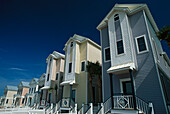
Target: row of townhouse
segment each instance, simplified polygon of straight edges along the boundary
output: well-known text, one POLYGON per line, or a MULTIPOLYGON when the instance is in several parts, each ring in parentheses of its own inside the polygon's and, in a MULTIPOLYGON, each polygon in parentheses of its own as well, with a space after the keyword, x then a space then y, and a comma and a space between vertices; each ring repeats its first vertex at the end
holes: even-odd
MULTIPOLYGON (((107 113, 111 113, 116 114, 120 113, 139 114, 143 113, 146 114, 166 114, 170 113, 170 61, 167 55, 163 50, 161 44, 156 35, 159 30, 146 4, 116 4, 97 27, 100 32, 101 47, 90 39, 76 34, 67 41, 64 48, 65 55, 62 54, 55 51, 49 55, 46 61, 47 63, 47 67, 46 74, 41 75, 40 79, 34 79, 29 83, 21 82, 18 87, 13 87, 7 86, 5 89, 6 99, 9 98, 4 104, 10 103, 11 96, 8 97, 8 90, 13 92, 14 96, 13 105, 26 106, 36 106, 39 108, 45 108, 53 104, 58 112, 62 112, 69 113, 76 107, 77 112, 81 114, 88 113, 92 108, 91 114, 95 112, 102 114, 107 113), (98 61, 102 66, 102 95, 99 94, 100 88, 98 84, 97 76, 95 75, 90 80, 89 74, 87 71, 86 64, 87 66, 89 61, 94 63, 98 61), (101 103, 96 112, 94 110, 97 103, 101 103), (91 84, 89 80, 93 81, 91 84), (100 98, 102 96, 102 101, 100 98)), ((0 98, 5 99, 5 96, 0 98)))

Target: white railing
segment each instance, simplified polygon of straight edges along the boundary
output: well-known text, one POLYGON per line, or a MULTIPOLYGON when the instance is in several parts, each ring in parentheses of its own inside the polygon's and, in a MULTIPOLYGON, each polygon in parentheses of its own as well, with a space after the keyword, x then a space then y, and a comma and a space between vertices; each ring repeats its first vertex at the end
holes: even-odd
POLYGON ((96 114, 104 114, 104 106, 102 102, 101 105, 98 110, 96 114))
POLYGON ((90 106, 88 108, 85 112, 85 114, 93 114, 93 103, 90 103, 90 106))
POLYGON ((141 99, 137 97, 136 96, 136 101, 137 109, 143 113, 148 114, 149 112, 149 104, 144 101, 141 99))
POLYGON ((114 109, 134 109, 134 107, 133 96, 131 95, 123 95, 119 96, 113 96, 114 105, 114 109))
POLYGON ((111 97, 109 98, 105 101, 103 105, 104 105, 104 113, 106 113, 112 109, 112 102, 111 104, 112 100, 111 97))
POLYGON ((83 113, 84 109, 84 105, 82 103, 82 107, 79 109, 78 114, 83 114, 84 112, 83 113))

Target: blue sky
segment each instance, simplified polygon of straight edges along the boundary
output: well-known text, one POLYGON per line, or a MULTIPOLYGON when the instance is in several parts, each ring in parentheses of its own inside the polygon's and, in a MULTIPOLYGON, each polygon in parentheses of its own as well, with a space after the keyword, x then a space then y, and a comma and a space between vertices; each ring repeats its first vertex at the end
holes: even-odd
MULTIPOLYGON (((74 33, 88 37, 99 44, 100 44, 100 37, 99 31, 96 30, 96 27, 111 9, 115 3, 147 3, 154 18, 159 28, 163 27, 165 25, 170 25, 170 15, 169 17, 170 6, 169 8, 170 1, 166 0, 153 1, 143 0, 134 0, 134 2, 131 0, 83 0, 22 0, 0 0, 0 95, 3 95, 3 90, 6 85, 18 85, 20 81, 30 81, 34 77, 39 78, 46 70, 46 59, 50 53, 51 53, 55 50, 64 53, 63 49, 66 42, 74 33)), ((163 47, 170 57, 170 52, 168 47, 167 47, 166 43, 163 43, 163 47)))

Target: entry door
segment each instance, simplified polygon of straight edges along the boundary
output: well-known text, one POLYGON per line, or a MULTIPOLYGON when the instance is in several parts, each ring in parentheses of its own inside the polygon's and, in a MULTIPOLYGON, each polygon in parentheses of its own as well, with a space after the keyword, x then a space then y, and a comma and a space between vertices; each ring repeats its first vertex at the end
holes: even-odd
POLYGON ((124 81, 123 83, 122 81, 123 91, 123 92, 125 95, 132 94, 132 90, 131 81, 124 81))
POLYGON ((76 90, 72 90, 72 99, 75 103, 76 94, 76 90))
POLYGON ((51 103, 51 93, 49 93, 49 103, 51 103))

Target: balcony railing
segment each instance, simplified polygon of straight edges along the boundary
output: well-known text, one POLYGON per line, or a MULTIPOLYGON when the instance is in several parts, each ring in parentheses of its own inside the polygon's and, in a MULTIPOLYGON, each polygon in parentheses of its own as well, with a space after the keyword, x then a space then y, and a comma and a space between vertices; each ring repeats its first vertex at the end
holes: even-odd
POLYGON ((71 108, 71 109, 75 107, 75 104, 73 100, 69 98, 64 98, 58 102, 58 109, 61 108, 71 108))
POLYGON ((147 103, 143 100, 137 97, 135 97, 136 99, 136 108, 134 106, 134 100, 133 95, 126 95, 120 94, 122 95, 117 95, 113 96, 113 108, 112 105, 112 101, 111 97, 106 100, 103 104, 103 106, 99 109, 97 114, 101 114, 99 113, 102 112, 102 109, 104 113, 108 113, 111 109, 129 109, 127 110, 132 109, 137 109, 139 111, 143 113, 149 114, 151 109, 150 108, 148 103, 147 103))
POLYGON ((134 107, 133 96, 131 95, 123 95, 119 96, 113 96, 114 105, 114 109, 134 109, 134 107))

